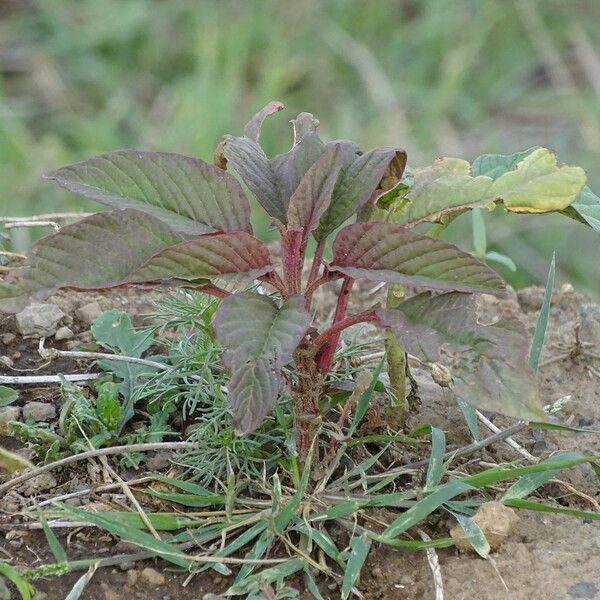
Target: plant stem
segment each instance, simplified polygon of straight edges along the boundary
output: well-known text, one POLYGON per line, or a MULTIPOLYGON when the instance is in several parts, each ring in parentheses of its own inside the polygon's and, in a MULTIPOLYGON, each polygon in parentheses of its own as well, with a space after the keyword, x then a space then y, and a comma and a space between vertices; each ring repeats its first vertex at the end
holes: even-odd
POLYGON ((355 280, 350 277, 345 277, 342 286, 338 299, 337 305, 332 327, 322 335, 327 335, 326 341, 329 343, 323 350, 319 352, 319 356, 318 361, 321 372, 326 373, 330 369, 334 354, 338 344, 341 331, 352 324, 348 325, 339 329, 334 329, 339 323, 344 321, 349 301, 351 291, 355 280))
MULTIPOLYGON (((392 424, 393 427, 403 428, 408 408, 406 397, 406 351, 399 343, 394 333, 390 329, 386 333, 385 343, 387 352, 388 371, 391 389, 396 399, 397 403, 393 412, 395 413, 393 421, 398 421, 392 424)), ((386 305, 388 309, 396 309, 401 303, 403 298, 404 290, 404 286, 390 284, 388 288, 386 305)))
POLYGON ((307 290, 312 287, 317 278, 319 274, 319 270, 321 266, 326 243, 326 237, 325 237, 318 241, 315 251, 308 280, 307 286, 307 290))
POLYGON ((331 327, 316 338, 313 343, 316 348, 332 343, 329 341, 336 337, 345 329, 353 325, 366 322, 378 321, 380 319, 374 311, 365 311, 365 312, 350 316, 332 325, 331 327))

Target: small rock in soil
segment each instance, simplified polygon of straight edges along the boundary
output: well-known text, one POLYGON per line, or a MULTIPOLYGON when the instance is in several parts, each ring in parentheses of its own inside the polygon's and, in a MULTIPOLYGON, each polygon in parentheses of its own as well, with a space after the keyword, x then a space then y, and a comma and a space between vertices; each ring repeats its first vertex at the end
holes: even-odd
POLYGON ((23 408, 23 416, 25 420, 30 418, 37 422, 46 422, 56 418, 56 409, 54 405, 49 403, 34 401, 25 404, 23 408))
POLYGON ((13 368, 14 362, 9 356, 0 356, 0 365, 2 365, 9 368, 13 368))
POLYGON ((571 598, 576 599, 592 599, 597 598, 598 587, 593 582, 587 581, 581 581, 576 584, 572 586, 568 589, 568 594, 571 598))
POLYGON ((159 586, 164 585, 165 581, 165 577, 160 573, 154 569, 147 567, 141 571, 140 575, 140 579, 143 580, 152 586, 159 586))
POLYGON ((50 303, 33 303, 22 311, 16 315, 16 320, 17 330, 24 336, 50 337, 57 331, 58 325, 61 320, 65 315, 59 307, 50 303))
POLYGON ((36 592, 32 599, 33 600, 47 600, 48 596, 45 592, 39 591, 37 592, 36 592))
MULTIPOLYGON (((482 504, 472 520, 480 527, 489 543, 492 552, 499 547, 509 534, 514 525, 518 521, 518 517, 515 511, 499 502, 492 501, 487 503, 482 504)), ((465 533, 460 525, 456 525, 450 531, 450 536, 456 540, 456 545, 460 551, 464 551, 473 550, 472 546, 465 537, 465 533)))
POLYGON ((0 337, 0 338, 3 344, 7 345, 7 346, 12 344, 15 340, 17 336, 13 333, 9 332, 4 334, 0 337))
POLYGON ((130 587, 135 587, 138 581, 139 577, 139 571, 135 570, 136 569, 132 569, 127 572, 127 585, 130 587))
POLYGON ((20 420, 21 412, 20 407, 16 406, 8 406, 0 408, 0 424, 5 424, 11 421, 16 421, 20 420))
POLYGON ((92 325, 94 321, 98 318, 103 311, 99 303, 97 302, 91 302, 80 307, 75 311, 75 315, 83 324, 88 325, 92 325))
POLYGON ((73 338, 74 334, 72 330, 68 327, 64 326, 59 328, 56 332, 54 337, 57 341, 68 340, 72 338, 73 338))
POLYGON ((167 467, 171 464, 172 453, 168 452, 156 452, 155 454, 146 458, 145 463, 146 468, 151 471, 159 471, 167 467))

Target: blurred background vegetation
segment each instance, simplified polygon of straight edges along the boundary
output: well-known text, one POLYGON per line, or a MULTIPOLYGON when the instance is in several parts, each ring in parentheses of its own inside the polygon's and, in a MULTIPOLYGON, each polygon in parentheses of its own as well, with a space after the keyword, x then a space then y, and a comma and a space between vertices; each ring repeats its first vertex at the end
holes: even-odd
MULTIPOLYGON (((365 147, 395 144, 406 147, 411 166, 423 165, 442 155, 471 159, 483 152, 508 153, 540 144, 557 150, 560 161, 585 167, 593 190, 600 190, 600 172, 595 168, 600 152, 600 4, 598 0, 307 0, 300 2, 263 0, 0 0, 0 215, 27 215, 69 210, 89 210, 93 206, 39 179, 45 171, 108 150, 126 147, 182 152, 211 160, 214 147, 225 132, 240 132, 244 122, 270 99, 283 100, 288 110, 269 120, 262 138, 270 152, 286 151, 291 142, 288 120, 303 109, 319 116, 323 138, 352 138, 365 147)), ((486 214, 489 246, 512 257, 519 267, 516 273, 501 271, 516 287, 544 281, 552 251, 556 249, 561 281, 570 281, 596 297, 600 296, 600 242, 591 230, 560 217, 528 217, 486 214)), ((446 236, 471 249, 469 217, 457 220, 446 236)), ((11 244, 18 249, 42 231, 18 230, 11 244)))

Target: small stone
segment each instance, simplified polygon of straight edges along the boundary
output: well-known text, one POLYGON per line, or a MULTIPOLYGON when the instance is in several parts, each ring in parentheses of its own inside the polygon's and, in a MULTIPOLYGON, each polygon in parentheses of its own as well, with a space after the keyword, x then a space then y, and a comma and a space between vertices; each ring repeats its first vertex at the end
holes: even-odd
POLYGON ((31 419, 37 422, 46 422, 56 418, 56 409, 54 405, 49 403, 43 402, 33 401, 25 404, 23 408, 23 418, 26 420, 31 419))
POLYGON ((37 591, 33 597, 32 596, 32 600, 47 600, 48 596, 45 592, 41 591, 37 591))
POLYGON ((0 408, 0 424, 5 424, 12 421, 19 421, 21 416, 21 408, 17 406, 8 406, 0 408))
POLYGON ((135 587, 138 581, 139 576, 140 574, 138 570, 132 569, 133 570, 128 570, 127 575, 127 583, 128 587, 135 587))
MULTIPOLYGON (((472 520, 479 526, 489 543, 491 551, 497 549, 507 537, 515 524, 518 520, 518 516, 514 510, 505 506, 499 502, 493 501, 482 504, 472 520)), ((450 536, 456 540, 456 546, 462 551, 474 550, 466 538, 463 530, 460 525, 456 525, 450 531, 450 536)))
POLYGON ((159 471, 168 467, 171 463, 172 454, 169 452, 162 451, 164 452, 157 452, 152 455, 147 457, 144 463, 146 467, 149 471, 159 471))
POLYGON ((125 571, 131 571, 129 570, 135 569, 135 563, 132 561, 126 561, 119 564, 119 566, 120 570, 125 571))
POLYGON ((65 316, 62 310, 56 305, 49 303, 33 303, 16 315, 16 321, 18 332, 25 336, 49 337, 53 335, 57 330, 60 321, 65 316))
POLYGON ((4 334, 0 337, 0 338, 3 344, 7 345, 7 346, 12 344, 15 340, 17 336, 13 333, 9 332, 4 334))
POLYGON ((564 283, 561 287, 560 289, 560 293, 563 294, 569 294, 574 292, 574 287, 572 284, 568 283, 564 283))
POLYGON ((61 326, 57 331, 54 336, 57 341, 66 340, 73 338, 74 334, 72 330, 68 327, 64 326, 61 326))
POLYGON ((2 365, 8 368, 12 368, 14 365, 14 361, 8 356, 0 356, 0 365, 2 365))
POLYGON ((149 567, 145 567, 140 574, 140 579, 146 582, 150 585, 155 587, 164 585, 165 581, 165 577, 160 573, 154 569, 149 567))
POLYGON ((578 426, 581 427, 590 427, 594 422, 594 417, 590 416, 581 416, 578 420, 578 426))
POLYGON ((590 343, 597 347, 600 347, 600 304, 595 304, 589 303, 581 305, 579 312, 580 326, 579 333, 580 341, 584 343, 590 343))
POLYGON ((570 597, 574 599, 592 599, 597 597, 598 588, 595 583, 588 581, 581 581, 576 584, 570 587, 567 592, 570 597))
POLYGON ((86 325, 92 325, 93 323, 100 315, 103 312, 101 307, 98 302, 91 302, 80 307, 75 311, 75 315, 79 321, 86 325))
POLYGON ((379 579, 379 578, 383 577, 383 570, 379 567, 374 567, 372 570, 372 576, 379 579))

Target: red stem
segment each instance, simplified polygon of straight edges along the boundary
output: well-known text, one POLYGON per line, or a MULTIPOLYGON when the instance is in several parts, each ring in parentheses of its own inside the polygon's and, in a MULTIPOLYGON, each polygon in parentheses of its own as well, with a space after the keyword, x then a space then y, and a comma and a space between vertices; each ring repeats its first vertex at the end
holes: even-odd
POLYGON ((328 344, 326 350, 333 346, 334 351, 337 344, 333 345, 331 341, 339 339, 339 334, 345 329, 356 324, 367 322, 378 321, 379 319, 375 311, 365 311, 365 312, 352 315, 333 323, 331 327, 321 334, 312 342, 315 347, 319 347, 328 344))
POLYGON ((310 310, 313 295, 316 289, 322 285, 340 278, 342 275, 336 272, 326 272, 326 273, 314 280, 311 284, 307 285, 306 289, 304 294, 306 299, 306 306, 307 310, 310 310))

